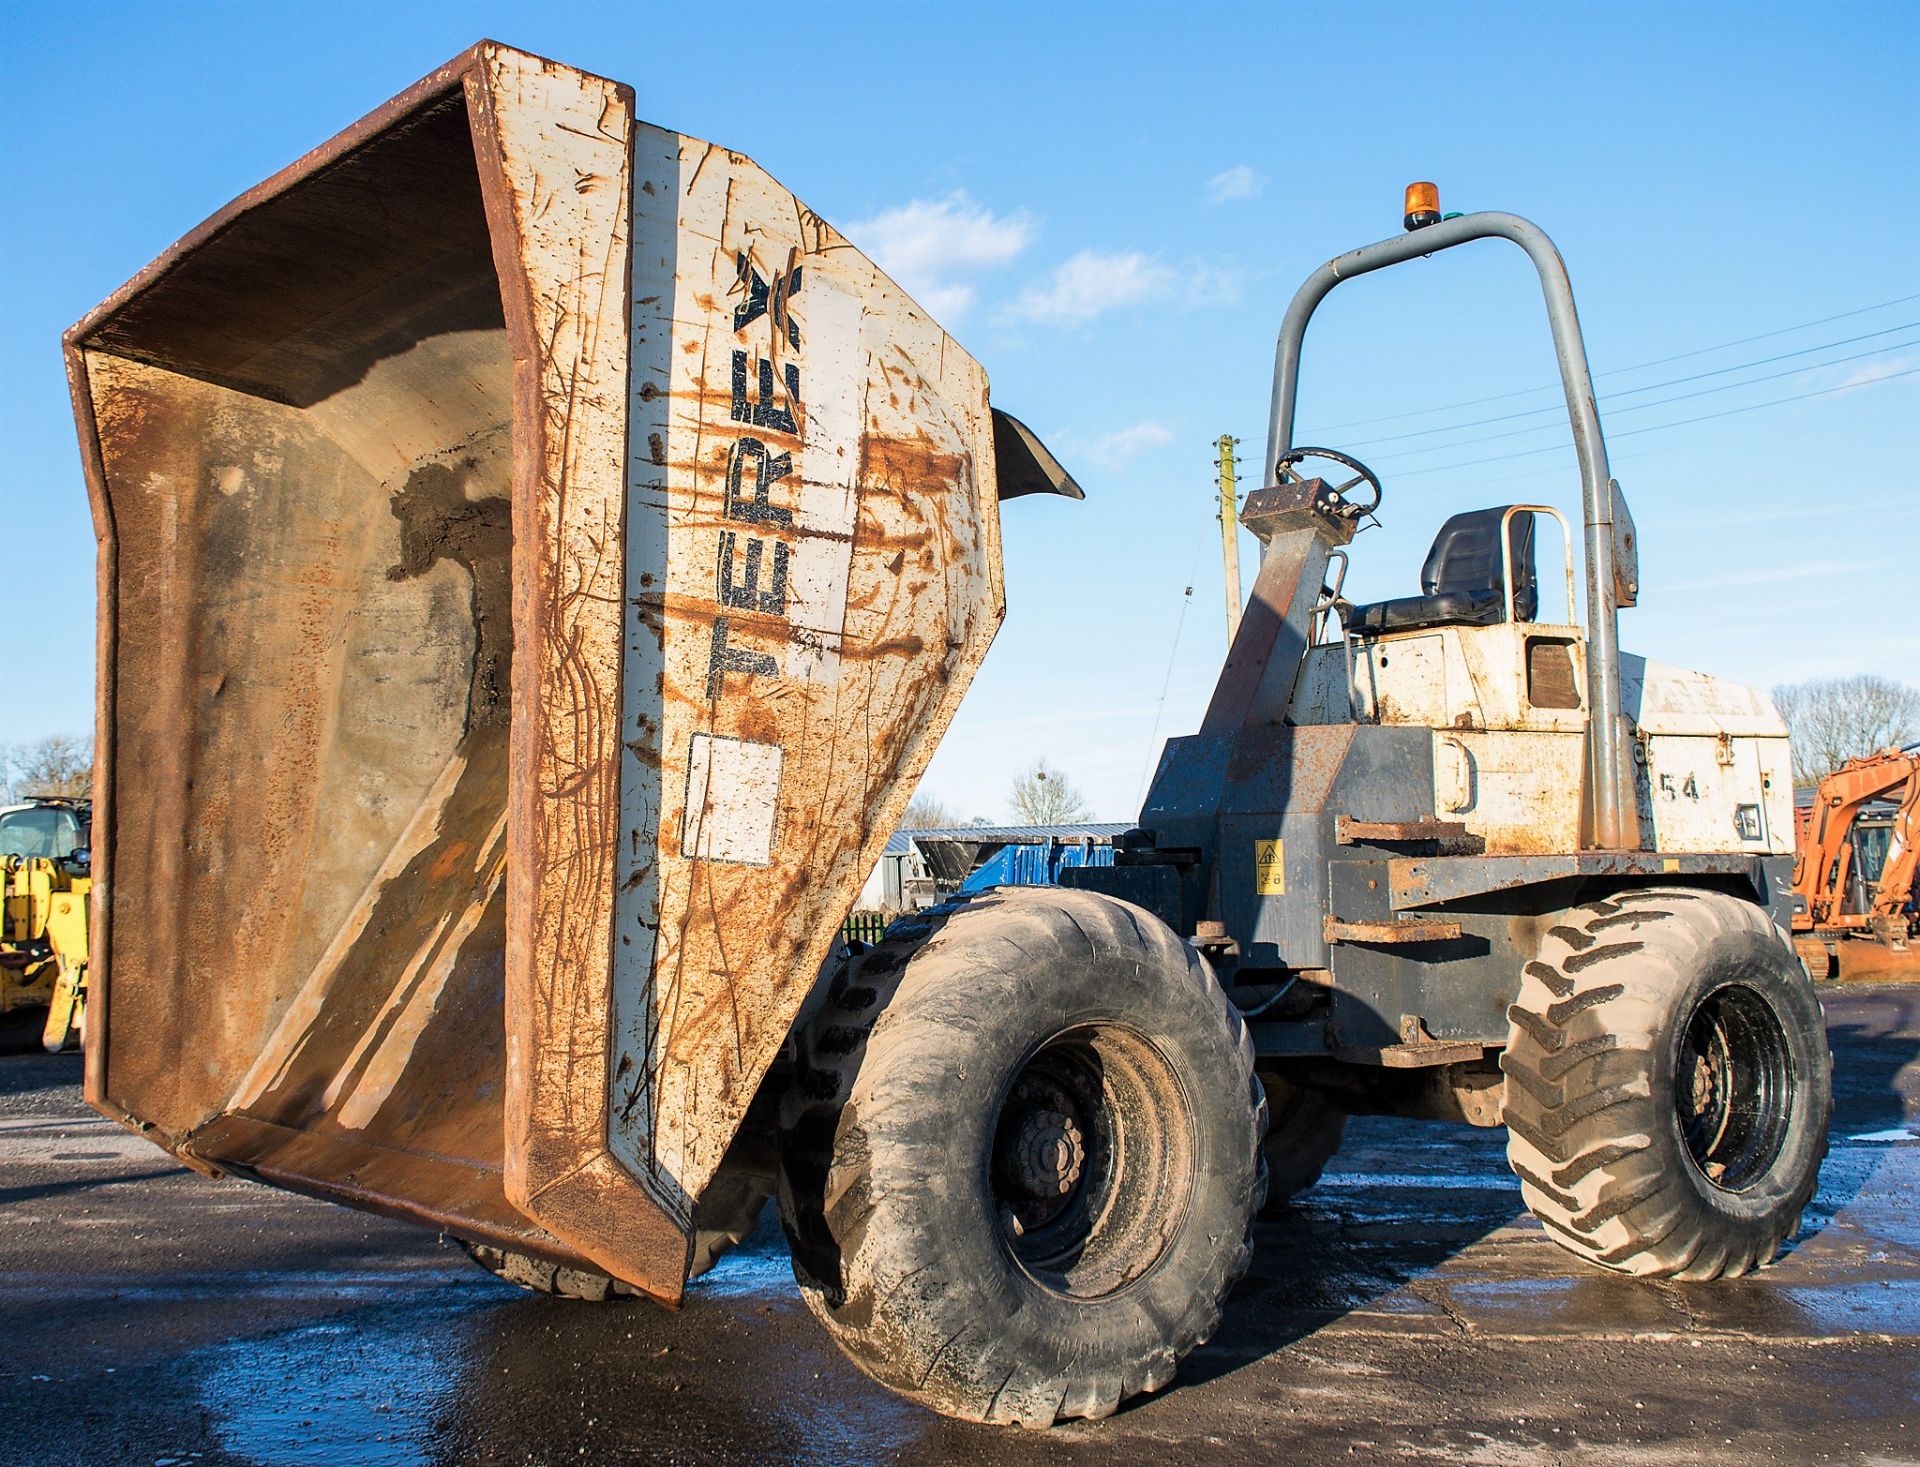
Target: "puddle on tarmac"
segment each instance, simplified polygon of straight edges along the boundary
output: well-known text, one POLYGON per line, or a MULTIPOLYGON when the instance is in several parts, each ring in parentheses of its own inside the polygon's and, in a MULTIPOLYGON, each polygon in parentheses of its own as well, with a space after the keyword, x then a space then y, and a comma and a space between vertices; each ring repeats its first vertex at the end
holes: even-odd
POLYGON ((1845 1286, 1819 1289, 1787 1287, 1779 1291, 1804 1314, 1809 1332, 1817 1336, 1841 1336, 1863 1333, 1910 1339, 1920 1335, 1920 1279, 1906 1278, 1851 1279, 1845 1286))
POLYGON ((260 1338, 234 1341, 203 1351, 196 1362, 203 1371, 199 1395, 215 1439, 232 1455, 269 1467, 419 1467, 432 1459, 430 1439, 439 1412, 460 1385, 459 1350, 452 1339, 466 1315, 500 1301, 500 1288, 489 1280, 439 1287, 410 1297, 401 1292, 374 1308, 338 1315, 260 1338))
POLYGON ((1911 1132, 1877 1131, 1852 1134, 1831 1149, 1822 1166, 1819 1189, 1804 1214, 1803 1243, 1811 1231, 1834 1226, 1844 1213, 1848 1226, 1909 1248, 1920 1249, 1920 1215, 1914 1204, 1920 1193, 1920 1149, 1902 1143, 1916 1139, 1911 1132))
POLYGON ((1489 1171, 1485 1173, 1325 1173, 1315 1186, 1320 1189, 1371 1189, 1404 1188, 1460 1190, 1518 1191, 1519 1181, 1510 1173, 1489 1171))

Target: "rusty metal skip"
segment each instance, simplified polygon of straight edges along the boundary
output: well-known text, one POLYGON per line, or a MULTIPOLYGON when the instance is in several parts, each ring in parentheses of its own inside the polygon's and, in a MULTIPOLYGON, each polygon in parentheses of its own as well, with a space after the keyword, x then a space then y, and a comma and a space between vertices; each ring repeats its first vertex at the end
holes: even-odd
POLYGON ((982 368, 859 251, 742 154, 638 121, 629 87, 485 41, 214 215, 72 329, 65 344, 99 546, 100 801, 87 1098, 202 1171, 237 1173, 610 1275, 670 1304, 684 1288, 694 1210, 1004 615, 997 498, 1078 489, 1025 428, 991 409, 982 368))

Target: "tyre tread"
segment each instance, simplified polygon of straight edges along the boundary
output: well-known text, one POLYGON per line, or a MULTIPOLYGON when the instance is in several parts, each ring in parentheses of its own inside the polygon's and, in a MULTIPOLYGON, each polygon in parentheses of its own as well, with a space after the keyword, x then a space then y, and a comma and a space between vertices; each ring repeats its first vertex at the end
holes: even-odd
MULTIPOLYGON (((968 1022, 966 1011, 945 1012, 926 965, 933 964, 956 991, 958 974, 990 963, 995 944, 1034 965, 1118 951, 1141 954, 1141 962, 1206 971, 1193 951, 1159 923, 1142 923, 1126 905, 1108 900, 1060 907, 1064 921, 1045 922, 1035 901, 1000 891, 964 898, 894 924, 879 944, 847 956, 820 1011, 796 1029, 791 1043, 798 1082, 783 1098, 781 1209, 803 1298, 858 1365, 872 1373, 886 1364, 888 1340, 873 1326, 901 1290, 925 1291, 917 1306, 929 1319, 944 1314, 952 1321, 930 1337, 918 1394, 941 1411, 977 1420, 1045 1428, 1066 1417, 1108 1417, 1130 1396, 1159 1389, 1172 1379, 1180 1359, 1211 1336, 1220 1323, 1222 1301, 1252 1263, 1253 1220, 1268 1190, 1268 1167, 1259 1147, 1246 1228, 1223 1261, 1218 1297, 1197 1297, 1153 1352, 1116 1370, 1111 1360, 1046 1380, 996 1352, 1000 1342, 969 1317, 941 1280, 918 1278, 919 1270, 884 1266, 891 1240, 869 1222, 883 1201, 869 1190, 855 1151, 884 1110, 845 1111, 865 1066, 942 1073, 947 1024, 968 1022), (916 973, 913 1010, 893 1010, 911 971, 916 973), (864 1282, 885 1277, 893 1281, 881 1292, 864 1282)), ((1247 1074, 1257 1139, 1266 1133, 1269 1111, 1247 1026, 1222 993, 1219 1004, 1232 1032, 1236 1062, 1247 1074)))
MULTIPOLYGON (((1708 944, 1745 931, 1779 939, 1768 916, 1751 904, 1716 892, 1662 887, 1623 891, 1560 914, 1546 934, 1539 954, 1523 966, 1521 991, 1509 1009, 1509 1042, 1500 1062, 1508 1080, 1505 1109, 1509 1162, 1529 1207, 1552 1239, 1589 1262, 1630 1274, 1695 1279, 1735 1276, 1771 1259, 1792 1235, 1817 1183, 1817 1162, 1768 1219, 1735 1227, 1696 1199, 1691 1180, 1674 1173, 1655 1134, 1672 1119, 1657 1115, 1650 1078, 1666 984, 1677 982, 1708 944)), ((1818 1155, 1825 1151, 1823 1108, 1818 1155)))

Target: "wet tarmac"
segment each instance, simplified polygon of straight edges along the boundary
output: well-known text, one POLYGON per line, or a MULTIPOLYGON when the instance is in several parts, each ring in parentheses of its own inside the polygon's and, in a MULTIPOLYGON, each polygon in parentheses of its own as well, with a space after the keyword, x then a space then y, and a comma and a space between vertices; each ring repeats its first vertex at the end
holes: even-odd
POLYGON ((1496 1131, 1360 1119, 1323 1185, 1260 1231, 1257 1259, 1215 1339, 1189 1359, 1173 1388, 1104 1422, 1033 1434, 952 1424, 869 1385, 828 1343, 794 1293, 776 1226, 767 1226, 696 1288, 677 1316, 635 1302, 593 1306, 527 1296, 482 1274, 433 1235, 253 1185, 204 1181, 82 1107, 76 1057, 0 1056, 0 1460, 15 1464, 272 1464, 276 1467, 402 1467, 448 1463, 1253 1463, 1336 1460, 1857 1463, 1920 1462, 1920 986, 1827 990, 1838 1094, 1832 1148, 1815 1208, 1788 1256, 1755 1278, 1719 1285, 1646 1284, 1587 1271, 1549 1242, 1523 1212, 1496 1131))

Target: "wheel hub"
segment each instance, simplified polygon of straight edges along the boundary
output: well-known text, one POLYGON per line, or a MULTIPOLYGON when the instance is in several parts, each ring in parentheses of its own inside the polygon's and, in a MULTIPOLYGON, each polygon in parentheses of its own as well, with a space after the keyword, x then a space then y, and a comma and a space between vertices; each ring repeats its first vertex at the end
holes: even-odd
POLYGON ((1691 1110, 1695 1117, 1703 1116, 1712 1108, 1715 1094, 1715 1078, 1714 1067, 1707 1056, 1694 1052, 1691 1056, 1691 1110))
POLYGON ((1694 1165, 1712 1186, 1731 1191, 1749 1187, 1769 1170, 1782 1149, 1793 1104, 1794 1081, 1784 1032, 1776 1014, 1756 990, 1732 983, 1705 996, 1690 1017, 1679 1049, 1674 1102, 1683 1142, 1694 1165))
POLYGON ((1175 1233, 1193 1178, 1193 1121, 1178 1078, 1156 1050, 1127 1025, 1099 1024, 1072 1029, 1039 1046, 1022 1065, 1001 1101, 986 1162, 1001 1240, 1013 1262, 1042 1286, 1070 1297, 1097 1299, 1124 1287, 1151 1270, 1175 1233))
POLYGON ((1015 1235, 1022 1235, 1057 1218, 1071 1206, 1086 1173, 1090 1146, 1101 1101, 1098 1085, 1067 1066, 1034 1067, 1014 1085, 996 1131, 992 1170, 1005 1221, 1015 1235))
POLYGON ((1061 1110, 1049 1107, 1029 1112, 1013 1140, 1009 1174, 1018 1188, 1037 1200, 1063 1197, 1069 1194, 1080 1179, 1085 1163, 1084 1135, 1072 1116, 1061 1110))

